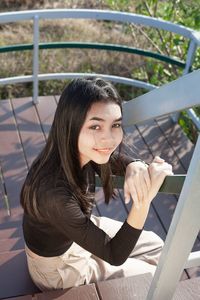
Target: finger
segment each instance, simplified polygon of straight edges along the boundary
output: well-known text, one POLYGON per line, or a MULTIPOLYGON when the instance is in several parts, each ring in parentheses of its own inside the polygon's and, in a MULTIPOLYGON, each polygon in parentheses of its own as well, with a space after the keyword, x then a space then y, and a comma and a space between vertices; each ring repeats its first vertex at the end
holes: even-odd
POLYGON ((173 171, 169 169, 166 169, 165 172, 166 176, 169 176, 174 175, 173 171))
MULTIPOLYGON (((171 164, 165 163, 162 168, 164 171, 168 171, 172 173, 173 173, 172 170, 173 168, 171 164)), ((170 175, 171 175, 171 174, 170 173, 170 175)))
POLYGON ((134 182, 129 178, 127 181, 128 191, 130 194, 134 204, 138 209, 139 207, 139 200, 138 193, 136 187, 138 183, 138 175, 134 177, 134 182))
POLYGON ((139 208, 140 204, 141 195, 140 192, 139 188, 138 188, 140 184, 139 175, 140 174, 136 174, 134 177, 134 180, 128 180, 128 183, 129 191, 133 200, 134 205, 138 208, 139 208))
POLYGON ((149 167, 144 174, 144 177, 146 185, 148 190, 150 190, 151 186, 151 176, 150 178, 149 167))
POLYGON ((165 162, 165 160, 158 156, 154 156, 156 157, 153 159, 153 162, 161 163, 165 162))
POLYGON ((137 185, 139 192, 139 199, 140 203, 142 203, 146 197, 147 193, 146 182, 145 184, 144 174, 144 170, 141 175, 141 172, 140 175, 140 181, 138 185, 137 185))
POLYGON ((126 194, 125 196, 124 194, 124 198, 125 204, 129 204, 131 197, 131 195, 127 193, 126 194))
POLYGON ((128 191, 128 187, 126 182, 125 181, 124 188, 124 196, 125 204, 128 204, 130 202, 130 198, 131 196, 129 192, 128 191))
POLYGON ((160 177, 161 177, 163 181, 164 181, 167 176, 171 176, 175 174, 172 172, 172 168, 170 167, 165 167, 167 168, 163 169, 160 177))

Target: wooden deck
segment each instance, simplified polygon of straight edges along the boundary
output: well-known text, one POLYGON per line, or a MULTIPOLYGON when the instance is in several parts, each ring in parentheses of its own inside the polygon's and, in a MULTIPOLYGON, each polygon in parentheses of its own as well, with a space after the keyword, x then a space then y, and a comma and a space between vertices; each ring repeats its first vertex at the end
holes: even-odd
MULTIPOLYGON (((52 122, 58 99, 57 95, 56 96, 40 97, 40 102, 36 107, 32 103, 31 98, 4 100, 0 101, 0 164, 1 170, 0 193, 0 264, 1 268, 0 275, 1 279, 0 284, 0 299, 10 297, 26 294, 26 291, 19 290, 15 270, 15 264, 10 262, 17 257, 24 262, 24 244, 21 227, 22 211, 19 202, 19 195, 21 187, 31 163, 38 154, 44 145, 52 122), (10 204, 10 217, 5 206, 5 194, 10 204), (16 291, 15 295, 10 288, 10 282, 15 282, 16 291), (8 279, 5 274, 10 274, 8 279)), ((156 154, 160 156, 173 165, 174 174, 186 174, 194 148, 194 146, 183 133, 179 125, 173 123, 170 116, 165 116, 127 129, 125 138, 126 146, 124 151, 131 156, 141 158, 149 163, 156 154)), ((178 200, 177 196, 169 195, 159 194, 154 200, 147 220, 145 226, 146 230, 152 230, 158 234, 161 238, 165 239, 178 200)), ((108 216, 123 221, 127 216, 130 205, 125 205, 123 199, 123 192, 119 190, 119 196, 117 200, 112 200, 108 206, 104 203, 102 195, 102 190, 98 189, 96 195, 96 206, 94 210, 94 214, 108 216)), ((182 280, 200 276, 200 268, 191 268, 184 271, 181 278, 182 280)), ((197 237, 193 250, 200 250, 200 237, 197 237)), ((28 276, 27 271, 22 269, 23 277, 28 276)), ((30 286, 31 291, 36 292, 35 286, 30 286)))

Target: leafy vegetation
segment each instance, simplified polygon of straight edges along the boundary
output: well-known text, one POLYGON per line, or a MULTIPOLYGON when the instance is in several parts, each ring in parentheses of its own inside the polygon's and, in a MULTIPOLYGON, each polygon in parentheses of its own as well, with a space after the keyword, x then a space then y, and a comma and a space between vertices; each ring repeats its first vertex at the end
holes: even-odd
MULTIPOLYGON (((135 2, 135 13, 141 14, 153 17, 159 18, 191 28, 198 30, 200 29, 200 2, 193 0, 186 1, 186 0, 161 1, 157 0, 146 0, 135 2)), ((181 36, 160 30, 135 26, 133 27, 137 27, 138 33, 146 39, 151 50, 168 56, 177 58, 185 62, 189 45, 188 40, 181 36)), ((182 70, 170 64, 166 64, 158 63, 152 60, 148 60, 142 69, 134 70, 134 76, 145 79, 152 84, 159 85, 175 79, 182 75, 182 70)), ((184 131, 191 140, 191 141, 195 143, 199 132, 185 111, 180 113, 179 122, 184 131)), ((132 1, 130 0, 117 1, 107 0, 106 2, 108 3, 111 9, 121 10, 122 6, 126 8, 126 11, 131 11, 132 7, 131 6, 132 1)), ((198 49, 192 66, 193 70, 200 68, 200 49, 198 49)), ((200 115, 200 107, 193 108, 199 117, 200 115)), ((131 31, 133 26, 128 25, 131 31)))

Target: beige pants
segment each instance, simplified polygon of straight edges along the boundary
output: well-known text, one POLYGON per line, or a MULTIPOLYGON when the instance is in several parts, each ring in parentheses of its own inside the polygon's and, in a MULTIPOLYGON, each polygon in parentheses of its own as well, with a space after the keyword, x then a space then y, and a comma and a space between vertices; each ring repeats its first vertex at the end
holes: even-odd
MULTIPOLYGON (((122 277, 126 277, 140 274, 149 273, 154 274, 163 245, 163 241, 154 233, 149 231, 143 231, 135 247, 127 260, 121 266, 113 266, 99 258, 93 255, 75 243, 61 256, 51 257, 44 257, 32 255, 31 251, 26 246, 26 251, 29 271, 32 278, 36 285, 43 291, 55 289, 62 289, 98 281, 122 277)), ((112 238, 120 228, 122 226, 122 222, 117 221, 104 217, 97 217, 92 215, 91 219, 96 225, 102 229, 112 238)))

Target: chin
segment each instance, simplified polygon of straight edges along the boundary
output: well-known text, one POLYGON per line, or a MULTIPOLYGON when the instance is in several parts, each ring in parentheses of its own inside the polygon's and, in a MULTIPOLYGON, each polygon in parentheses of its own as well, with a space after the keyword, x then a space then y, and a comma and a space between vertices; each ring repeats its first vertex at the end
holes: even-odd
POLYGON ((98 164, 100 165, 101 164, 105 164, 109 162, 110 156, 108 158, 100 159, 94 159, 93 161, 98 164))

